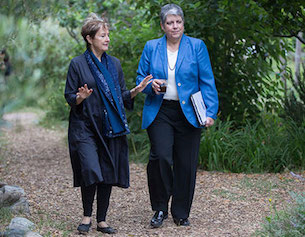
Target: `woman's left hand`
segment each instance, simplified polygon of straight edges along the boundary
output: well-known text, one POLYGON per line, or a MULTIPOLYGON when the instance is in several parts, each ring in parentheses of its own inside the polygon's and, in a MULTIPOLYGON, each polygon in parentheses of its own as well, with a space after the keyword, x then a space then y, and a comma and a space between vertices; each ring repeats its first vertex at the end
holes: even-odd
POLYGON ((84 100, 90 96, 92 93, 93 91, 92 87, 90 90, 87 85, 88 84, 84 84, 84 86, 83 86, 79 88, 78 87, 78 92, 76 94, 76 104, 78 105, 84 100))
POLYGON ((207 117, 205 127, 210 127, 214 125, 214 119, 209 117, 207 117))
POLYGON ((131 98, 134 98, 138 93, 142 92, 145 88, 151 81, 150 80, 154 77, 151 74, 147 76, 146 76, 140 84, 134 88, 130 90, 131 94, 131 98))

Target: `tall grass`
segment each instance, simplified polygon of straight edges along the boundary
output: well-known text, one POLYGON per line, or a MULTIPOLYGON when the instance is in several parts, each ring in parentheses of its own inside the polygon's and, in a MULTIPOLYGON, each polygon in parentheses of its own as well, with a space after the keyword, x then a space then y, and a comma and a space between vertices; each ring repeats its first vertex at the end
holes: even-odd
POLYGON ((247 123, 243 128, 235 129, 232 122, 228 121, 227 122, 217 121, 216 126, 208 129, 203 133, 200 150, 199 164, 201 168, 208 170, 212 170, 236 172, 280 172, 286 169, 305 169, 305 127, 296 125, 293 121, 285 121, 273 115, 266 115, 253 124, 247 123))
POLYGON ((290 154, 289 159, 286 159, 287 164, 286 162, 287 167, 293 167, 291 166, 299 167, 304 169, 305 167, 305 120, 302 125, 299 125, 291 120, 288 120, 286 123, 287 131, 286 129, 287 134, 287 138, 286 140, 287 144, 290 154))

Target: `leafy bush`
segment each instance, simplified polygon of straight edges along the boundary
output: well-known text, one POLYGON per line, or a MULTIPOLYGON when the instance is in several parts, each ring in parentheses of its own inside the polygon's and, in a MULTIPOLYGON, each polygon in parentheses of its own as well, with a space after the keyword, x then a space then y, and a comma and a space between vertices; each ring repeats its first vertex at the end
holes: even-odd
POLYGON ((257 231, 256 234, 258 236, 263 236, 284 237, 282 236, 289 237, 301 237, 305 236, 305 192, 299 194, 293 193, 290 194, 294 202, 285 210, 281 211, 277 211, 275 207, 272 208, 275 213, 267 217, 265 222, 262 227, 262 230, 257 231))
POLYGON ((202 169, 235 172, 280 172, 286 169, 305 169, 305 140, 304 136, 305 132, 305 127, 299 126, 292 121, 284 121, 273 115, 266 114, 254 124, 247 123, 247 125, 238 129, 234 128, 232 121, 225 122, 217 121, 216 126, 207 129, 203 134, 200 149, 199 165, 202 169))

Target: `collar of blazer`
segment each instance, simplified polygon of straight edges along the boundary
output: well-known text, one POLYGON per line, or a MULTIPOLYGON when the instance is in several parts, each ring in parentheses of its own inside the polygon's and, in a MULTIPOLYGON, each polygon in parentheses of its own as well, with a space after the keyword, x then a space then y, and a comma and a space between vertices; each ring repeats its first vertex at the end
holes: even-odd
MULTIPOLYGON (((178 54, 177 59, 175 75, 178 72, 183 60, 189 49, 189 47, 187 38, 188 37, 183 34, 180 42, 178 54)), ((166 78, 168 78, 168 70, 167 47, 167 39, 165 34, 161 39, 158 49, 160 54, 161 61, 163 65, 164 74, 166 75, 166 78)))

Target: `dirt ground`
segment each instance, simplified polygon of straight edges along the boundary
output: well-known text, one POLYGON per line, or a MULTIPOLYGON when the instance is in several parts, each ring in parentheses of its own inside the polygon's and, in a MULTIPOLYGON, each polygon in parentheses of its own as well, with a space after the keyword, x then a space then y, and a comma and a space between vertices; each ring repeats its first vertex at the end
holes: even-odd
MULTIPOLYGON (((273 204, 278 209, 286 207, 291 199, 289 193, 291 191, 305 191, 305 181, 287 172, 280 174, 242 174, 210 172, 199 170, 197 174, 196 189, 190 217, 191 227, 177 227, 173 222, 170 215, 161 228, 152 229, 149 224, 150 219, 153 215, 150 206, 146 175, 145 164, 138 164, 130 163, 130 169, 131 188, 126 189, 114 188, 112 193, 110 207, 108 213, 107 222, 119 231, 115 236, 190 236, 194 237, 215 236, 227 237, 232 236, 251 236, 260 226, 264 218, 271 213, 273 204)), ((11 126, 5 126, 1 128, 6 141, 5 149, 0 150, 1 156, 5 158, 0 167, 0 180, 8 184, 21 186, 26 192, 30 205, 31 214, 28 218, 36 224, 38 232, 44 236, 79 236, 76 230, 82 216, 82 209, 79 188, 72 188, 72 173, 66 139, 67 130, 49 130, 36 125, 37 116, 32 113, 5 114, 4 119, 10 122, 11 126)), ((102 234, 96 231, 96 223, 94 217, 92 228, 87 236, 101 236, 102 234)), ((305 177, 305 172, 296 174, 305 177)))

